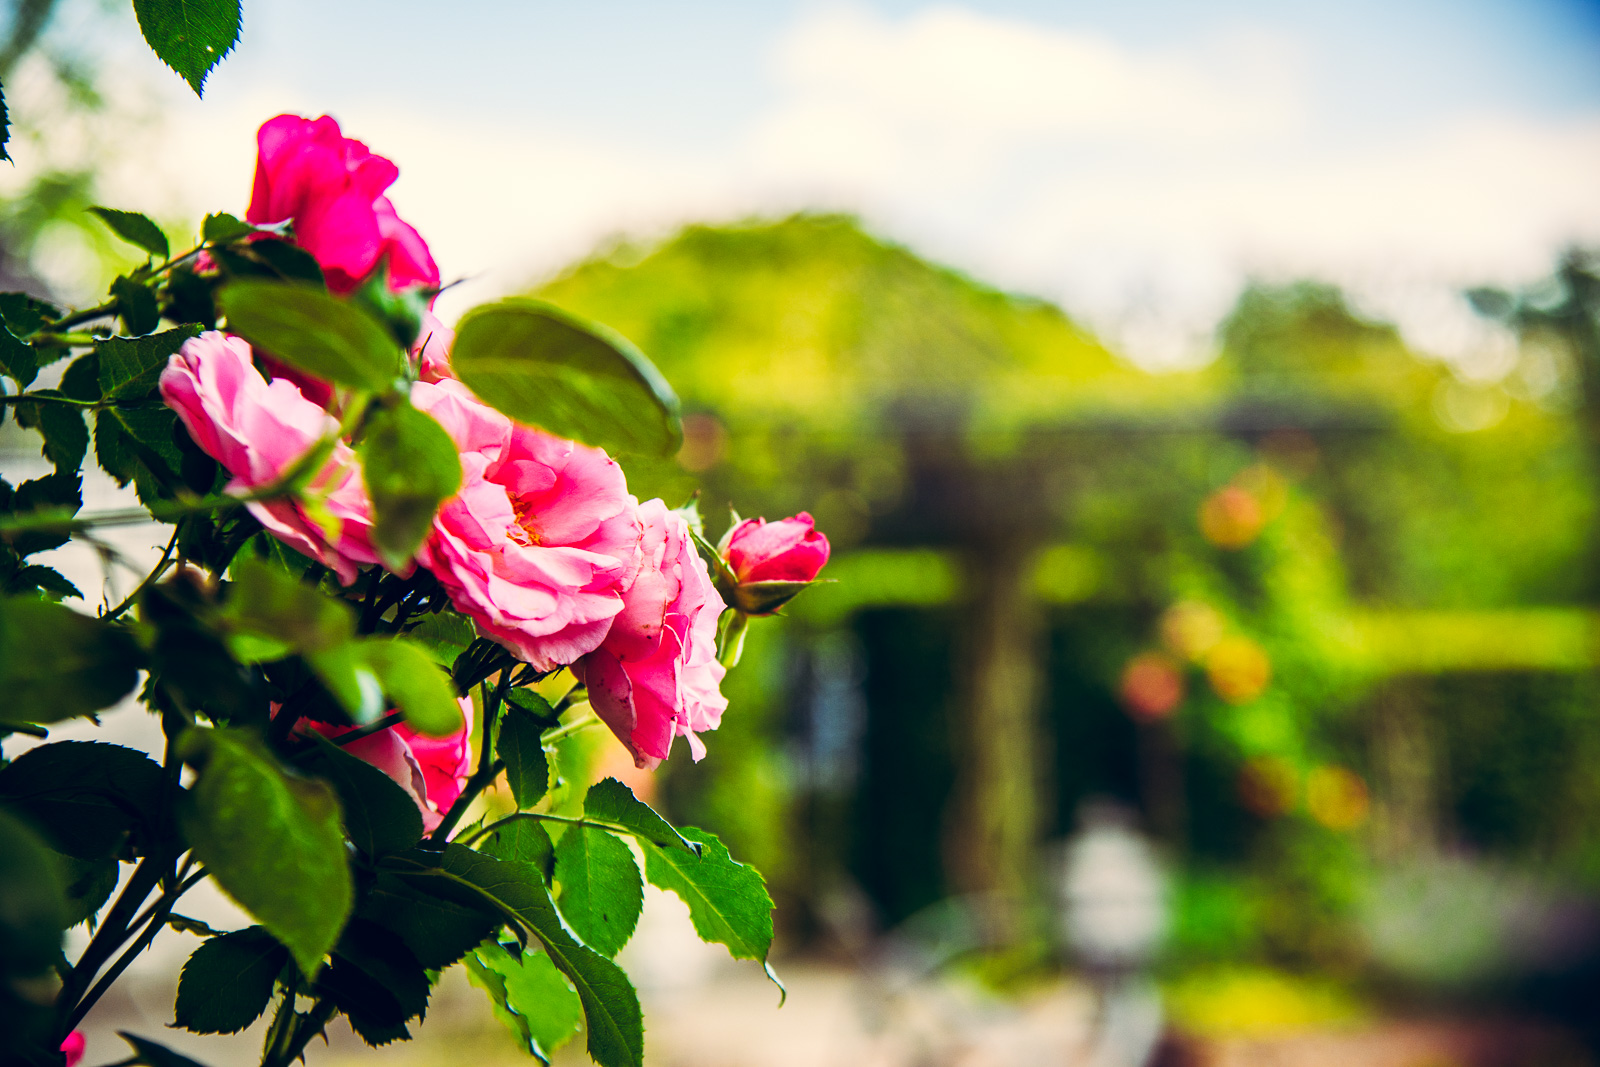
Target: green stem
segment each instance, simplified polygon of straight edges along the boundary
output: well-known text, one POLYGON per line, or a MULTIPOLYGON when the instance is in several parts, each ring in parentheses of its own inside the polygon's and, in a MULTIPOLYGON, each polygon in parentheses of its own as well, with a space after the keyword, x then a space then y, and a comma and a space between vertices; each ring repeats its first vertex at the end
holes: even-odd
POLYGON ((263 1067, 285 1067, 301 1056, 305 1048, 316 1035, 323 1031, 337 1009, 331 1000, 319 996, 309 1012, 295 1016, 290 1038, 279 1056, 263 1067))
POLYGON ((504 768, 503 762, 491 758, 495 720, 510 682, 511 670, 504 669, 494 689, 485 695, 480 756, 477 768, 464 786, 463 791, 430 836, 430 840, 445 841, 480 793, 490 785, 504 768))
MULTIPOLYGON (((75 1008, 102 966, 130 935, 129 921, 160 879, 161 873, 155 856, 147 856, 138 864, 122 892, 102 920, 99 929, 64 982, 56 1001, 64 1015, 75 1008)), ((71 1025, 61 1028, 63 1036, 71 1031, 71 1025)))
POLYGON ((552 813, 530 812, 516 812, 484 826, 459 843, 470 846, 475 842, 493 833, 504 826, 520 819, 528 819, 553 822, 576 826, 588 826, 638 837, 642 840, 652 840, 648 836, 638 831, 619 824, 586 818, 564 816, 552 813))
POLYGON ((175 529, 157 565, 122 602, 102 617, 108 620, 115 619, 131 606, 140 595, 164 573, 169 564, 178 539, 178 531, 175 529))
POLYGON ((391 727, 402 721, 403 714, 397 711, 388 714, 374 722, 329 739, 332 744, 342 747, 391 727))
POLYGON ((598 716, 592 711, 569 722, 545 731, 541 736, 542 746, 549 747, 570 735, 600 723, 598 716))
POLYGON ((64 1028, 69 1031, 75 1027, 139 954, 145 950, 165 925, 166 920, 179 898, 208 874, 203 867, 174 889, 162 895, 129 929, 140 929, 140 922, 144 924, 138 936, 73 1009, 64 1028))
POLYGON ((114 315, 118 309, 118 304, 114 299, 103 304, 71 314, 48 325, 58 329, 64 329, 97 319, 114 315))

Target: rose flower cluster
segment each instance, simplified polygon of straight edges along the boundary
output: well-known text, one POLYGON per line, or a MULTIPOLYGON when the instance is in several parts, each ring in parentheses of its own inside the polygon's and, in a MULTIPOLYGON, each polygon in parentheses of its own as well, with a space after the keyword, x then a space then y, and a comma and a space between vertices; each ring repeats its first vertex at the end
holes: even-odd
MULTIPOLYGON (((683 517, 658 499, 641 503, 629 493, 622 468, 603 451, 516 422, 481 401, 450 373, 451 331, 427 313, 415 349, 411 402, 442 425, 460 452, 460 490, 438 510, 430 533, 401 574, 425 567, 478 630, 542 672, 565 666, 586 686, 592 707, 644 769, 658 765, 681 735, 697 760, 705 752, 697 733, 717 728, 727 703, 718 688, 725 671, 717 653, 719 618, 741 582, 809 583, 828 557, 828 542, 804 515, 770 524, 748 519, 725 541, 715 583, 683 517)), ((257 225, 289 223, 293 240, 320 263, 331 292, 344 295, 379 277, 396 293, 436 294, 441 276, 421 235, 399 217, 384 193, 399 175, 396 165, 342 134, 335 120, 283 115, 264 123, 258 134, 259 156, 247 221, 257 225)), ((240 495, 272 483, 340 423, 333 388, 253 351, 242 338, 212 331, 186 342, 161 375, 160 392, 199 446, 233 476, 227 491, 240 495)), ((294 498, 249 503, 265 530, 351 584, 361 568, 383 565, 372 540, 373 512, 355 450, 342 440, 310 483, 316 509, 294 498)), ((468 726, 451 739, 421 738, 402 724, 349 747, 411 790, 434 825, 457 794, 468 766, 468 726)))

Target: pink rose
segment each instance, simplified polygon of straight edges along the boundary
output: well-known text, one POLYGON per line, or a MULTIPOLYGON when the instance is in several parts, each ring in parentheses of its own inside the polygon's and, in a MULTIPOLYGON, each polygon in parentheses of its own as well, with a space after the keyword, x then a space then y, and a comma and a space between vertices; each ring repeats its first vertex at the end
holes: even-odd
POLYGON ((362 142, 343 137, 336 121, 326 115, 314 121, 287 114, 266 121, 258 132, 258 161, 247 221, 261 225, 293 219, 295 241, 321 264, 330 289, 338 293, 354 290, 382 262, 387 262, 390 288, 398 291, 419 285, 437 287, 440 275, 426 244, 416 230, 401 220, 383 193, 398 177, 398 168, 389 159, 371 153, 362 142))
MULTIPOLYGON (((212 330, 188 341, 171 358, 158 383, 163 399, 176 413, 197 445, 234 476, 225 490, 238 496, 276 480, 319 439, 338 428, 337 419, 303 395, 300 387, 285 377, 268 382, 254 365, 250 346, 243 340, 212 330)), ((332 536, 313 522, 299 502, 287 499, 249 503, 249 510, 273 536, 333 570, 346 585, 355 579, 357 566, 378 561, 370 541, 371 511, 354 451, 340 441, 308 489, 322 501, 324 514, 339 528, 332 536)))
MULTIPOLYGON (((425 831, 430 832, 437 827, 460 794, 471 769, 471 740, 473 709, 470 698, 459 699, 464 718, 463 727, 447 737, 435 738, 419 734, 404 722, 346 744, 344 750, 379 769, 412 795, 422 816, 425 831)), ((331 740, 359 727, 328 724, 303 720, 295 728, 300 734, 311 730, 331 740)))
POLYGON ((461 383, 445 378, 413 384, 411 402, 440 421, 460 449, 464 480, 459 493, 442 506, 417 559, 441 581, 456 609, 474 620, 480 630, 541 671, 555 669, 596 648, 623 606, 621 591, 627 581, 640 533, 621 468, 600 449, 584 446, 514 422, 480 402, 461 383))
POLYGON ((63 1041, 60 1046, 60 1051, 64 1054, 66 1067, 75 1067, 84 1058, 86 1046, 86 1039, 81 1031, 74 1030, 63 1041))
POLYGON ((731 529, 724 539, 722 553, 730 569, 741 583, 775 581, 808 582, 814 580, 829 558, 830 546, 826 536, 815 530, 812 515, 802 512, 793 517, 769 523, 762 518, 744 520, 731 529))
POLYGON ((725 606, 693 544, 685 520, 656 499, 638 506, 643 532, 638 551, 637 573, 623 596, 624 606, 599 648, 572 665, 573 672, 587 686, 591 705, 633 755, 638 767, 652 768, 667 757, 674 736, 685 736, 696 761, 706 752, 696 733, 717 728, 727 702, 718 689, 725 670, 716 657, 717 621, 725 606))

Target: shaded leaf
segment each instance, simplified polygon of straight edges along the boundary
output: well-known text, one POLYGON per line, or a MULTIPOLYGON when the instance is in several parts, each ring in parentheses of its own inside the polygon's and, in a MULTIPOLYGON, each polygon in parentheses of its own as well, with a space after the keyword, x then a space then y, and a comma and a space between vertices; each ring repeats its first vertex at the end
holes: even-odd
POLYGON ((30 978, 52 967, 59 954, 62 932, 67 928, 68 908, 58 870, 51 853, 33 830, 13 815, 0 808, 0 901, 5 901, 0 910, 0 979, 30 978))
POLYGON ((156 1042, 141 1038, 124 1031, 117 1031, 118 1035, 131 1045, 135 1054, 131 1062, 146 1067, 203 1067, 205 1066, 156 1042))
MULTIPOLYGON (((51 461, 58 473, 69 474, 78 470, 87 451, 89 439, 82 409, 78 406, 41 400, 19 402, 14 407, 14 415, 19 425, 37 430, 43 439, 42 454, 51 461)), ((42 397, 65 397, 64 393, 55 389, 36 390, 32 395, 42 397)))
POLYGON ((294 579, 291 575, 247 554, 236 559, 229 571, 231 580, 222 616, 232 632, 231 639, 236 652, 250 652, 251 659, 276 659, 292 651, 310 653, 339 646, 353 638, 355 625, 349 609, 310 586, 294 579))
POLYGON ((614 452, 669 456, 682 444, 677 399, 659 371, 631 343, 613 332, 536 300, 512 299, 470 311, 462 320, 450 355, 453 372, 483 400, 512 418, 614 452))
POLYGON ((319 979, 316 989, 328 993, 359 1035, 372 1046, 410 1037, 406 1022, 422 1014, 427 1005, 430 985, 426 972, 402 941, 391 936, 385 929, 363 919, 354 918, 335 948, 333 963, 319 979))
POLYGON ((546 830, 535 819, 517 818, 500 827, 479 842, 478 850, 499 859, 527 863, 538 869, 547 883, 551 879, 554 862, 554 847, 546 830))
POLYGON ((252 255, 264 263, 286 281, 310 283, 320 289, 326 286, 323 272, 315 257, 303 249, 280 239, 262 239, 249 244, 249 249, 252 255))
POLYGON ((386 390, 401 373, 401 351, 383 325, 352 305, 306 286, 243 278, 229 284, 217 295, 230 329, 274 357, 331 382, 376 393, 386 390))
POLYGON ((25 389, 35 380, 39 367, 37 356, 32 346, 20 340, 13 331, 13 326, 8 322, 4 328, 0 328, 0 370, 14 379, 19 389, 25 389))
POLYGON ((424 967, 439 970, 451 965, 503 924, 504 918, 493 906, 480 899, 445 899, 433 892, 430 879, 413 880, 391 872, 380 871, 371 888, 362 899, 358 914, 382 926, 401 939, 424 967))
POLYGON ((160 816, 162 789, 161 766, 139 750, 109 743, 85 741, 57 741, 35 747, 0 769, 0 800, 41 829, 52 847, 66 855, 88 859, 106 856, 116 850, 125 836, 138 828, 153 828, 160 816))
POLYGON ((217 242, 228 242, 255 232, 255 227, 228 213, 215 213, 207 215, 203 221, 201 232, 203 241, 208 243, 217 242))
POLYGON ((19 568, 5 583, 3 592, 7 595, 18 595, 34 591, 42 593, 49 599, 58 601, 67 598, 82 598, 82 593, 75 585, 54 569, 43 565, 31 564, 19 568))
POLYGON ((64 890, 64 897, 67 907, 66 923, 69 927, 86 921, 99 912, 119 882, 119 862, 113 858, 86 859, 60 855, 56 857, 64 890))
POLYGON ((175 1024, 196 1033, 233 1033, 248 1027, 264 1012, 271 998, 276 978, 290 958, 289 951, 261 926, 254 926, 211 938, 198 947, 182 968, 176 996, 175 1024))
POLYGON ((170 255, 170 246, 167 238, 159 226, 142 213, 97 206, 92 206, 87 210, 98 217, 119 237, 158 258, 165 259, 170 255))
POLYGON ((241 6, 239 0, 134 0, 134 8, 143 36, 161 60, 189 83, 198 96, 202 95, 207 75, 236 44, 241 26, 241 6))
POLYGON ((205 864, 220 886, 289 949, 303 974, 312 975, 337 939, 352 906, 353 893, 336 795, 327 784, 286 775, 252 736, 239 730, 190 728, 179 738, 179 753, 199 771, 179 806, 180 823, 198 859, 205 864))
POLYGON ((556 845, 554 877, 560 886, 559 909, 568 926, 590 947, 611 958, 625 946, 637 923, 642 907, 642 881, 632 853, 624 842, 604 830, 583 826, 570 826, 556 845))
POLYGON ((417 844, 424 830, 420 812, 412 796, 380 770, 320 736, 313 734, 314 747, 297 761, 307 772, 327 779, 339 795, 345 828, 355 846, 371 857, 405 850, 417 844))
POLYGON ((359 449, 363 480, 374 509, 373 542, 389 569, 404 570, 430 530, 440 504, 458 491, 463 475, 458 451, 451 437, 434 418, 403 401, 378 408, 372 416, 359 449))
POLYGON ((528 809, 545 795, 549 786, 549 766, 540 738, 543 726, 529 711, 508 701, 501 717, 495 750, 506 766, 507 780, 519 809, 528 809))
POLYGON ((49 723, 91 713, 115 704, 133 688, 143 656, 126 629, 79 613, 59 604, 28 598, 0 598, 0 690, 6 697, 0 704, 0 722, 49 723))
POLYGON ((121 316, 129 333, 139 335, 146 334, 155 329, 160 319, 159 306, 154 292, 146 285, 125 277, 117 277, 110 286, 110 292, 117 304, 117 314, 121 316))

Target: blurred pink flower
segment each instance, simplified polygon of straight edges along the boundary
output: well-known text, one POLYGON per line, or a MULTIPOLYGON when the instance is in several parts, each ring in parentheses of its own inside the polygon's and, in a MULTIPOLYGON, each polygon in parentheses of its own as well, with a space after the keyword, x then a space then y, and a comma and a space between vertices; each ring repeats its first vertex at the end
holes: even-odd
POLYGON ((624 608, 599 648, 573 665, 573 672, 587 685, 591 705, 633 755, 638 767, 654 767, 667 757, 674 736, 686 736, 693 758, 699 760, 706 752, 696 733, 717 728, 727 703, 718 688, 725 671, 716 656, 717 621, 725 606, 692 542, 685 520, 656 499, 637 506, 643 529, 635 576, 624 595, 624 608))
POLYGON ((793 517, 769 522, 762 518, 744 520, 732 529, 724 540, 723 556, 739 582, 789 581, 808 582, 814 580, 829 558, 830 546, 826 536, 816 530, 811 514, 801 512, 793 517))
POLYGON ((446 378, 412 385, 412 404, 439 420, 460 449, 464 480, 458 494, 443 505, 417 558, 447 589, 456 609, 474 620, 480 630, 541 671, 567 664, 596 647, 623 606, 622 594, 640 535, 621 468, 602 451, 517 424, 477 400, 462 384, 446 378))
MULTIPOLYGON (((305 396, 299 386, 283 376, 269 383, 253 364, 250 346, 244 340, 212 330, 188 341, 171 358, 158 383, 163 399, 176 413, 198 446, 234 476, 225 491, 238 495, 275 481, 322 436, 338 429, 338 420, 305 396)), ((371 511, 354 451, 340 441, 308 488, 322 500, 324 515, 338 530, 325 533, 298 502, 286 499, 249 503, 249 510, 273 536, 333 570, 346 585, 355 579, 357 566, 378 561, 370 541, 371 511)))
POLYGON ((84 1058, 86 1046, 86 1039, 81 1031, 74 1030, 63 1041, 60 1046, 60 1051, 65 1055, 65 1067, 75 1067, 84 1058))
MULTIPOLYGON (((435 738, 419 734, 403 722, 344 745, 344 750, 378 768, 412 795, 422 816, 425 831, 430 832, 437 827, 460 794, 471 769, 471 736, 473 724, 473 707, 470 698, 459 698, 464 720, 462 728, 447 737, 435 738)), ((330 739, 336 738, 358 727, 303 721, 294 728, 300 733, 312 731, 330 739)), ((277 714, 278 706, 273 704, 272 713, 277 714)))
POLYGON ((398 291, 418 285, 438 286, 439 273, 426 244, 416 230, 401 220, 383 192, 398 178, 398 169, 392 161, 370 152, 364 143, 342 136, 338 123, 327 115, 313 121, 285 113, 265 122, 258 131, 258 160, 247 220, 259 226, 293 219, 293 239, 322 265, 330 290, 344 293, 355 289, 382 262, 388 262, 390 288, 398 291))

